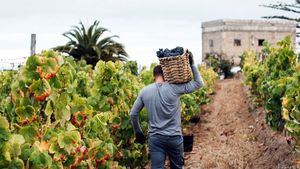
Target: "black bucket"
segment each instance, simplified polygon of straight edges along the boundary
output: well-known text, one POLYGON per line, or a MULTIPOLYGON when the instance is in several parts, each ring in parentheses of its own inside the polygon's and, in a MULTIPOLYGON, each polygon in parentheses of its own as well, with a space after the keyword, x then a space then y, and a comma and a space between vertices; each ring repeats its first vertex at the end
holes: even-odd
POLYGON ((194 149, 193 148, 194 135, 193 134, 191 135, 185 135, 183 136, 184 148, 184 152, 190 152, 194 149))
POLYGON ((200 116, 195 116, 191 117, 192 118, 188 121, 191 123, 195 124, 199 123, 200 120, 200 116))

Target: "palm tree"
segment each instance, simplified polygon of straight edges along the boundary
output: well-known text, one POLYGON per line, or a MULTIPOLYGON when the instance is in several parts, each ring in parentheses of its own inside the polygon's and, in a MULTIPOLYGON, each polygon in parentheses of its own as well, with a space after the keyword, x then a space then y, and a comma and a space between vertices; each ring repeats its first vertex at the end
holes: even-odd
POLYGON ((69 39, 69 41, 67 44, 53 48, 55 50, 61 52, 66 53, 78 60, 83 59, 89 64, 95 66, 99 60, 108 61, 117 61, 115 60, 127 61, 128 55, 124 48, 122 44, 115 41, 114 42, 114 38, 119 38, 116 35, 102 38, 104 33, 108 31, 107 29, 99 26, 99 21, 96 20, 87 30, 81 21, 79 26, 72 26, 74 28, 62 35, 69 39))

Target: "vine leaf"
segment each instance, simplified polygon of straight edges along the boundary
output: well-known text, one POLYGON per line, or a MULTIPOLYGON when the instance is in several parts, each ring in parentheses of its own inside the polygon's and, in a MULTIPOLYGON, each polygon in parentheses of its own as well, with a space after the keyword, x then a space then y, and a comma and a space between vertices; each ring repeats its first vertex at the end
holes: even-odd
POLYGON ((35 110, 33 106, 29 105, 25 106, 17 107, 15 110, 15 111, 18 116, 20 120, 21 121, 28 120, 32 120, 35 116, 35 110))

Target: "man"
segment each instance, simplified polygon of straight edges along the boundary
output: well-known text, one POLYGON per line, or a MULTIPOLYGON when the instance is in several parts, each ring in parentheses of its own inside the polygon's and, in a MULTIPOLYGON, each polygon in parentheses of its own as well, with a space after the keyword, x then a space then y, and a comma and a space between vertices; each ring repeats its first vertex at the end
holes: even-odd
POLYGON ((204 85, 201 76, 194 63, 193 59, 193 55, 189 52, 190 55, 189 60, 192 71, 193 72, 194 80, 183 84, 171 84, 164 81, 163 72, 160 65, 156 66, 153 71, 153 74, 155 82, 142 89, 137 98, 130 113, 131 120, 136 136, 136 141, 140 143, 144 143, 146 139, 141 129, 139 122, 139 113, 144 106, 145 106, 148 113, 149 125, 149 149, 151 165, 152 169, 163 169, 166 157, 167 156, 169 157, 170 163, 172 169, 180 169, 184 166, 183 149, 183 142, 181 124, 180 96, 184 94, 191 93, 198 89, 204 85))

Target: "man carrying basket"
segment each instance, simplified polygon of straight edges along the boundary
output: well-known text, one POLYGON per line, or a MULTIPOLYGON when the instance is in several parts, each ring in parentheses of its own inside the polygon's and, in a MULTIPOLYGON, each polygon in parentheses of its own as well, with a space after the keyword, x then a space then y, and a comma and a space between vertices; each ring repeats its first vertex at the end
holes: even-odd
POLYGON ((134 104, 130 114, 131 121, 136 135, 136 141, 141 144, 145 143, 146 138, 141 129, 139 122, 139 113, 144 106, 148 113, 149 125, 148 123, 149 135, 149 151, 150 155, 151 169, 163 169, 166 157, 167 155, 169 157, 171 169, 180 169, 184 166, 183 149, 183 141, 181 125, 181 119, 180 96, 184 94, 191 93, 195 91, 204 85, 202 78, 194 62, 192 53, 187 51, 182 55, 186 55, 188 61, 190 65, 194 79, 188 82, 182 83, 170 83, 165 80, 163 69, 161 65, 156 66, 153 71, 153 75, 155 83, 153 83, 143 88, 140 92, 134 104))

